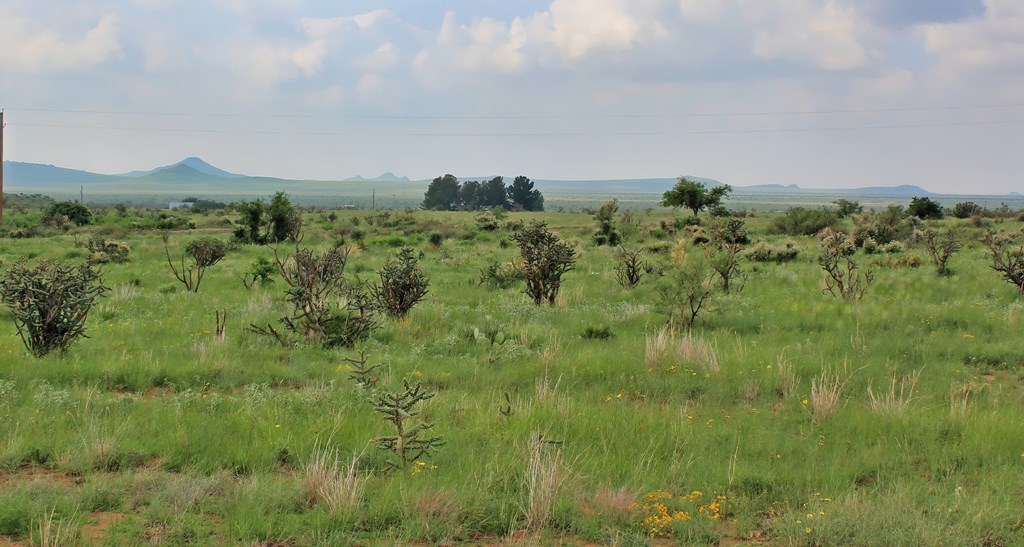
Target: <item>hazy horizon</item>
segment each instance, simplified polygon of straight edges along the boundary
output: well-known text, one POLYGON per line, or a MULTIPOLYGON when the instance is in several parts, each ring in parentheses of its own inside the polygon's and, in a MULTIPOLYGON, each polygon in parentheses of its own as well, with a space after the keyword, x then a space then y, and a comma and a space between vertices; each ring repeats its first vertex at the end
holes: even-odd
POLYGON ((517 3, 455 1, 437 5, 401 2, 249 1, 91 0, 71 5, 14 0, 0 3, 0 15, 8 24, 0 44, 10 54, 1 59, 0 106, 6 109, 5 159, 113 174, 152 169, 193 155, 233 173, 294 179, 339 180, 388 172, 422 181, 446 173, 523 173, 537 179, 642 179, 695 174, 736 185, 789 184, 821 189, 912 184, 937 193, 1003 194, 1020 190, 1024 158, 1018 153, 1024 110, 1024 5, 1010 0, 814 0, 749 2, 742 0, 531 0, 517 3))

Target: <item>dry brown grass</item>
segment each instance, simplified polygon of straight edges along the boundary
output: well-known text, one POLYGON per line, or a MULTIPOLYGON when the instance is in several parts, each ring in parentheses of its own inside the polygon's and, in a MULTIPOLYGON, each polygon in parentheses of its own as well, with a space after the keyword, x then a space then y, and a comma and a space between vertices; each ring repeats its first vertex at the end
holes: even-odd
POLYGON ((905 414, 911 406, 916 386, 920 375, 920 371, 916 371, 908 376, 899 377, 893 376, 886 390, 875 393, 872 386, 868 386, 869 408, 874 412, 882 415, 897 416, 905 414))
POLYGON ((607 522, 627 522, 631 520, 634 505, 637 501, 637 495, 625 486, 615 489, 603 485, 591 496, 583 496, 578 500, 577 505, 582 513, 596 516, 607 522))
POLYGON ((692 331, 679 335, 670 325, 666 325, 654 334, 645 337, 645 363, 651 368, 658 366, 668 360, 692 362, 697 365, 703 370, 708 373, 717 375, 721 369, 717 349, 709 342, 698 337, 692 331))
POLYGON ((69 519, 56 519, 55 511, 51 510, 35 523, 30 539, 31 545, 42 547, 76 546, 81 544, 80 532, 74 521, 74 516, 69 519))
POLYGON ((528 499, 525 511, 527 528, 531 530, 538 530, 544 527, 550 519, 553 506, 567 479, 567 473, 564 467, 562 451, 560 446, 548 442, 538 435, 531 440, 528 449, 527 471, 526 475, 528 499))
POLYGON ((366 479, 358 474, 356 469, 359 456, 354 456, 348 465, 341 464, 337 450, 323 447, 318 444, 314 449, 309 461, 304 468, 303 484, 309 504, 324 503, 333 512, 341 512, 358 507, 363 493, 366 479))
POLYGON ((836 414, 841 406, 843 391, 849 377, 844 378, 842 373, 823 370, 818 378, 812 379, 811 386, 811 400, 812 416, 815 423, 820 423, 827 420, 836 414))

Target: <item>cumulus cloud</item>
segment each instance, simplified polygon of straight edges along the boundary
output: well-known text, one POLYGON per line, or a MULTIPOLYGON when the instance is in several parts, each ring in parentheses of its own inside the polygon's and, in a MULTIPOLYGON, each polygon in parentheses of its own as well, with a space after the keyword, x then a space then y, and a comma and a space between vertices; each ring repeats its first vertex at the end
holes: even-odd
POLYGON ((740 0, 748 17, 753 21, 767 19, 772 21, 769 28, 759 28, 753 32, 752 53, 759 58, 768 60, 785 59, 808 64, 825 70, 849 70, 863 67, 870 61, 867 49, 862 45, 860 36, 866 27, 856 10, 835 1, 822 2, 807 0, 773 4, 755 0, 740 0))
POLYGON ((0 58, 0 66, 17 71, 34 73, 86 68, 118 57, 121 53, 118 19, 113 15, 106 15, 80 37, 24 16, 0 12, 0 20, 4 21, 4 29, 0 36, 0 51, 5 52, 0 58))
MULTIPOLYGON (((299 25, 302 30, 302 41, 282 44, 262 44, 248 48, 241 56, 249 77, 257 83, 268 85, 305 76, 312 76, 320 74, 327 59, 341 49, 341 44, 353 36, 370 30, 392 14, 389 10, 377 9, 363 14, 325 18, 304 17, 299 19, 299 25)), ((376 62, 380 67, 395 60, 387 57, 396 54, 395 49, 382 46, 377 51, 376 57, 364 59, 369 63, 376 62)))
POLYGON ((987 9, 984 17, 956 23, 927 25, 924 29, 925 44, 928 52, 935 55, 943 69, 949 73, 1010 71, 1016 74, 1024 74, 1024 6, 1018 0, 985 0, 987 9))

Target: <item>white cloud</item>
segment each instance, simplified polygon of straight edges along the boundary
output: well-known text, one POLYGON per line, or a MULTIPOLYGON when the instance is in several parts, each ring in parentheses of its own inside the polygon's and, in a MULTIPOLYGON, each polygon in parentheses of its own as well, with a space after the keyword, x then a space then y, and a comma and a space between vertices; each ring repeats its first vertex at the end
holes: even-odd
POLYGON ((121 53, 118 19, 113 15, 104 16, 90 29, 79 38, 70 37, 58 29, 26 17, 0 12, 0 20, 4 21, 4 28, 0 36, 0 51, 5 52, 0 58, 0 66, 13 70, 33 73, 81 69, 117 58, 121 53))
POLYGON ((861 42, 861 33, 866 30, 866 25, 852 6, 845 6, 836 1, 799 0, 790 2, 767 3, 762 0, 737 0, 749 21, 754 24, 752 53, 759 58, 769 60, 792 60, 827 70, 846 70, 864 67, 870 62, 868 51, 861 42), (759 25, 764 18, 772 22, 769 29, 759 25))
MULTIPOLYGON (((243 63, 250 79, 261 84, 270 85, 283 81, 320 74, 324 65, 331 56, 339 53, 343 42, 351 35, 368 31, 391 14, 388 10, 378 9, 364 14, 326 18, 299 18, 299 24, 303 32, 304 41, 297 44, 263 44, 252 47, 243 56, 243 63)), ((367 60, 381 66, 389 63, 388 55, 397 56, 396 50, 382 46, 375 58, 367 60)), ((390 58, 392 64, 396 61, 390 58)))
POLYGON ((394 67, 399 61, 401 52, 398 47, 391 42, 385 42, 375 50, 357 59, 354 64, 356 68, 366 71, 376 72, 388 70, 394 67))
POLYGON ((925 45, 928 51, 937 57, 942 68, 951 75, 969 71, 975 72, 980 71, 993 72, 1006 70, 1019 71, 1024 70, 1024 5, 1017 0, 986 0, 986 13, 984 17, 953 23, 928 25, 923 29, 925 45))

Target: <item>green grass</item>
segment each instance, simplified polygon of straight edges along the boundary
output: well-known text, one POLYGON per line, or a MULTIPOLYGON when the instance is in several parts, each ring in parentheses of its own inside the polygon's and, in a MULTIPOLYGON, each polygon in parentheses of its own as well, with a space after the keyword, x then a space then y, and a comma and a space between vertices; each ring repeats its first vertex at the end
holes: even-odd
MULTIPOLYGON (((479 284, 479 271, 490 261, 511 262, 517 254, 507 231, 475 233, 474 215, 462 213, 392 213, 394 226, 368 225, 366 212, 340 211, 334 224, 308 213, 305 245, 324 250, 346 230, 364 230, 366 247, 350 257, 349 269, 367 281, 402 244, 415 245, 431 282, 429 296, 402 321, 387 320, 362 347, 392 390, 406 378, 438 391, 423 407, 423 415, 448 442, 436 455, 410 469, 387 472, 387 455, 370 441, 391 433, 345 368, 355 351, 279 345, 244 328, 274 322, 286 312, 283 280, 246 290, 238 278, 258 256, 274 260, 272 248, 242 246, 208 271, 197 294, 186 293, 168 270, 160 234, 110 217, 103 224, 37 238, 0 240, 3 264, 24 256, 82 260, 86 254, 74 244, 94 232, 130 244, 130 263, 104 266, 104 280, 114 290, 90 314, 87 337, 64 355, 33 359, 20 343, 9 310, 0 311, 0 539, 26 540, 49 513, 101 544, 377 544, 494 541, 526 527, 531 441, 543 435, 560 454, 562 483, 546 522, 527 536, 538 542, 645 544, 652 540, 643 507, 652 491, 672 494, 665 506, 695 512, 691 520, 673 519, 662 530, 680 543, 716 543, 723 538, 828 545, 1024 543, 1024 349, 1020 346, 1024 299, 989 268, 981 244, 971 242, 949 262, 954 274, 940 278, 929 265, 899 269, 860 253, 856 259, 877 272, 864 300, 848 304, 821 293, 815 239, 764 236, 771 214, 746 219, 754 241, 797 241, 802 253, 787 264, 742 262, 748 276, 742 291, 717 297, 692 336, 712 349, 720 371, 679 357, 646 362, 646 338, 655 336, 669 318, 651 279, 629 292, 615 284, 615 249, 591 246, 593 220, 579 213, 512 213, 509 219, 541 219, 579 246, 579 263, 566 278, 557 307, 534 307, 518 285, 502 291, 479 284), (319 445, 337 450, 345 462, 356 454, 364 489, 358 507, 332 513, 323 503, 308 503, 302 471, 319 445), (846 381, 835 417, 814 420, 810 384, 825 369, 840 372, 846 381), (906 413, 872 411, 868 394, 916 372, 918 380, 906 413), (702 518, 686 496, 697 490, 703 498, 723 495, 720 520, 702 518), (215 310, 228 311, 226 339, 214 336, 215 310), (951 412, 951 389, 967 393, 966 413, 951 412), (451 234, 438 249, 426 242, 431 230, 451 234), (107 512, 120 515, 90 535, 107 512)), ((223 217, 195 217, 202 234, 229 238, 223 217)), ((182 231, 170 234, 172 254, 197 234, 182 231)), ((654 246, 654 238, 633 235, 627 247, 654 246)), ((645 228, 666 214, 643 215, 645 228)), ((924 249, 911 245, 907 252, 927 258, 924 249)), ((668 251, 647 259, 668 263, 668 251)))

